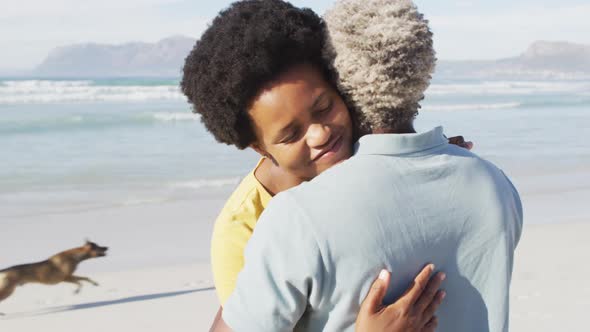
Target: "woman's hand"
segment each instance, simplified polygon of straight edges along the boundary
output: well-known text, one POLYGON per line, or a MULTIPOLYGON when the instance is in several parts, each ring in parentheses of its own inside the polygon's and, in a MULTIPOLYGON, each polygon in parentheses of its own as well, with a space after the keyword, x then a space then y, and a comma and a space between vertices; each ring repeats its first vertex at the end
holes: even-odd
POLYGON ((434 332, 438 324, 435 313, 447 293, 438 289, 446 276, 441 271, 431 278, 435 265, 429 264, 418 274, 413 283, 396 302, 388 306, 383 306, 382 302, 390 282, 391 275, 387 270, 382 270, 378 277, 374 282, 361 306, 356 322, 356 332, 379 332, 383 331, 394 332, 434 332))
POLYGON ((456 136, 448 138, 449 143, 452 144, 462 147, 468 150, 471 150, 473 147, 473 142, 464 140, 463 136, 456 136))

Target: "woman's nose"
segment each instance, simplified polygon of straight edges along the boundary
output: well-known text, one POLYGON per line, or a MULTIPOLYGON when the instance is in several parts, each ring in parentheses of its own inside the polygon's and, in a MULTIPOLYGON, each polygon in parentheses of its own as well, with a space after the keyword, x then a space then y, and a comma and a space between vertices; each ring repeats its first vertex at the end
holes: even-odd
POLYGON ((330 127, 322 124, 312 124, 308 129, 307 142, 310 147, 315 148, 320 148, 324 145, 330 142, 331 135, 331 131, 330 127))

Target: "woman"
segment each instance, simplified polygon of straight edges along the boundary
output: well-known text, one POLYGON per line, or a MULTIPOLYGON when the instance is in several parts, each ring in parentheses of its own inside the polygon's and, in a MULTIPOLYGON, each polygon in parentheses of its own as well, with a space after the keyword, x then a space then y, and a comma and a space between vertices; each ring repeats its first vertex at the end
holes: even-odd
MULTIPOLYGON (((346 103, 336 88, 337 77, 330 60, 325 58, 326 34, 324 22, 311 10, 298 8, 279 0, 236 2, 217 16, 186 59, 182 84, 182 89, 207 128, 219 141, 242 149, 251 147, 263 157, 255 168, 240 184, 228 201, 217 219, 212 239, 212 264, 217 292, 222 304, 232 292, 239 271, 243 265, 243 251, 259 217, 273 195, 305 181, 309 181, 325 170, 351 156, 353 143, 359 135, 355 118, 349 111, 346 103)), ((417 320, 398 318, 395 309, 406 310, 416 302, 402 298, 386 311, 380 310, 381 295, 368 296, 363 308, 372 308, 360 311, 357 328, 372 326, 370 330, 380 330, 372 324, 394 321, 406 331, 431 331, 437 326, 431 309, 439 305, 444 293, 436 292, 442 276, 438 274, 426 288, 433 268, 427 266, 417 278, 417 286, 409 290, 408 295, 423 296, 431 306, 428 312, 421 311, 417 320), (407 325, 410 321, 419 322, 415 326, 407 325), (377 312, 390 315, 375 316, 377 312)), ((384 273, 375 283, 375 294, 384 294, 388 274, 384 273)))

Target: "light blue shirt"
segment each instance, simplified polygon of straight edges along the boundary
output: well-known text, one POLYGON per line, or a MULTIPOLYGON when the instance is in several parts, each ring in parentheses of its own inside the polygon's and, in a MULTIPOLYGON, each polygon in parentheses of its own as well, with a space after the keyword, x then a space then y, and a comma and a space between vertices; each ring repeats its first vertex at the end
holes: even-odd
POLYGON ((223 318, 234 331, 353 331, 358 310, 371 284, 383 267, 392 272, 392 282, 385 302, 390 303, 400 296, 423 266, 431 262, 448 275, 442 286, 448 294, 438 312, 439 331, 460 332, 508 331, 509 293, 514 251, 521 234, 522 222, 522 209, 518 193, 502 171, 489 162, 464 149, 448 144, 440 127, 422 134, 380 134, 368 135, 360 139, 353 157, 325 172, 312 181, 276 196, 261 216, 245 251, 245 267, 238 277, 236 289, 224 306, 223 318))

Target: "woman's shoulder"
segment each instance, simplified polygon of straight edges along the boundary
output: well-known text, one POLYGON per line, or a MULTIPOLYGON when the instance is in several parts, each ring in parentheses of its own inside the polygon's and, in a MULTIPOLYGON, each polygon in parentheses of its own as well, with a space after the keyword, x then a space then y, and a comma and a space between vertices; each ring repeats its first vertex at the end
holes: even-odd
POLYGON ((246 245, 252 235, 255 226, 262 212, 269 203, 271 196, 254 175, 257 166, 247 175, 242 180, 230 196, 218 217, 215 223, 211 244, 211 261, 216 289, 220 302, 224 303, 233 291, 238 273, 242 269, 244 260, 243 256, 246 245))
POLYGON ((272 197, 256 177, 254 174, 255 168, 246 175, 232 193, 224 206, 216 221, 216 226, 239 223, 240 224, 249 224, 253 227, 255 222, 266 207, 272 197))

